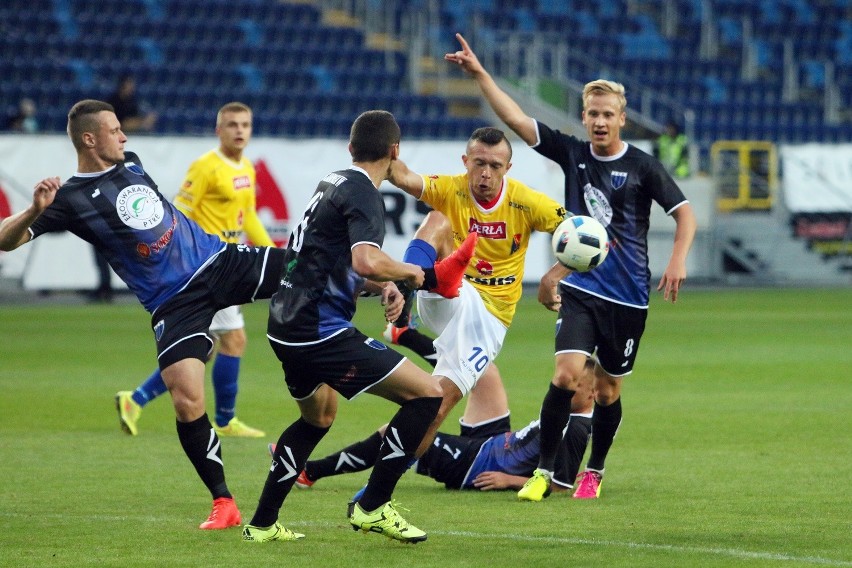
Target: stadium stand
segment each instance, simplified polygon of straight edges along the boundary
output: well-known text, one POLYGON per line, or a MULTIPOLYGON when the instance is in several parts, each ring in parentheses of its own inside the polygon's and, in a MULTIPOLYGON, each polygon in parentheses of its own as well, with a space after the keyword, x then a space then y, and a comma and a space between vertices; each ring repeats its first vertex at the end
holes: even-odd
POLYGON ((157 133, 194 134, 210 132, 209 111, 232 99, 244 100, 255 109, 257 135, 300 137, 346 137, 351 120, 362 110, 379 106, 397 114, 408 138, 463 138, 482 121, 474 113, 458 111, 451 94, 424 94, 416 79, 425 60, 437 61, 444 52, 457 49, 453 34, 458 30, 475 39, 477 51, 491 55, 488 63, 493 73, 510 78, 528 77, 583 82, 602 76, 620 80, 652 133, 673 117, 695 116, 689 129, 693 140, 706 150, 715 140, 748 138, 785 142, 852 142, 852 7, 847 0, 615 0, 592 2, 569 0, 355 0, 324 1, 218 0, 7 0, 0 5, 0 109, 12 109, 23 96, 35 100, 43 131, 63 131, 69 104, 83 97, 105 97, 120 74, 130 71, 136 75, 139 96, 160 114, 157 133), (397 47, 384 50, 370 42, 376 31, 395 38, 397 47), (352 16, 343 23, 326 18, 330 10, 352 16), (417 25, 428 11, 434 12, 426 25, 417 25), (503 48, 509 44, 521 47, 511 52, 503 48))

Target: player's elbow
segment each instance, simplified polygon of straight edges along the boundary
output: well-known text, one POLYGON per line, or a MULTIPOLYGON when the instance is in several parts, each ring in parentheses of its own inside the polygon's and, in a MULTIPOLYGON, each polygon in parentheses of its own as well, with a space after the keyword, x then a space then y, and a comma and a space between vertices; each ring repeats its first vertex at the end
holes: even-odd
POLYGON ((2 224, 0 224, 0 251, 9 252, 17 248, 29 240, 29 233, 17 239, 12 235, 6 234, 6 232, 2 230, 2 224))
POLYGON ((353 270, 360 276, 364 278, 374 280, 381 272, 381 259, 375 257, 375 256, 367 254, 357 255, 353 254, 352 265, 353 270))

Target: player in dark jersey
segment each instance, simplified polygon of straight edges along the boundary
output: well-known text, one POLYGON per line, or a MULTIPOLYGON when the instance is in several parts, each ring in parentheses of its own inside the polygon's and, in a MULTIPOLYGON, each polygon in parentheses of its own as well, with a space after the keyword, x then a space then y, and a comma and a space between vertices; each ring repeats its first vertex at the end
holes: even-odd
POLYGON ((456 34, 462 49, 444 57, 472 74, 484 96, 501 120, 539 153, 559 164, 565 175, 565 208, 576 213, 593 216, 605 226, 610 238, 610 252, 604 264, 587 273, 571 273, 557 263, 540 280, 539 301, 549 309, 559 312, 556 337, 556 372, 541 407, 541 454, 538 471, 519 492, 520 499, 538 501, 548 494, 559 439, 569 416, 566 410, 581 376, 585 359, 595 351, 597 358, 591 456, 573 497, 598 498, 605 459, 622 418, 620 394, 623 377, 631 373, 646 320, 651 273, 648 266, 647 237, 651 204, 656 201, 676 222, 673 251, 656 289, 664 291, 664 299, 675 302, 686 275, 686 258, 694 238, 696 223, 692 207, 658 160, 621 140, 620 132, 626 121, 626 102, 623 85, 602 79, 586 84, 583 94, 583 120, 590 142, 556 131, 528 116, 491 78, 461 35, 456 34))
POLYGON ((449 297, 458 296, 461 279, 477 241, 475 235, 432 269, 395 261, 380 250, 384 239, 384 203, 377 187, 388 177, 391 163, 399 157, 400 130, 392 114, 385 111, 367 111, 352 124, 349 147, 353 166, 326 175, 319 183, 289 241, 280 285, 270 304, 267 336, 284 369, 286 384, 302 415, 281 433, 256 512, 242 534, 245 541, 258 542, 303 538, 278 523, 279 511, 310 454, 329 429, 337 411, 337 392, 350 400, 365 391, 400 404, 400 409, 390 422, 365 492, 349 517, 353 529, 378 533, 405 542, 425 541, 427 533, 408 523, 395 509, 390 498, 400 476, 406 470, 440 406, 443 393, 436 379, 384 344, 361 333, 352 324, 357 298, 362 292, 381 296, 387 322, 398 320, 405 301, 394 281, 402 281, 414 290, 423 287, 449 297))
POLYGON ((205 411, 204 386, 205 362, 214 343, 208 332, 214 313, 223 308, 270 297, 277 287, 285 256, 282 249, 228 244, 201 229, 164 198, 136 155, 123 150, 127 139, 110 104, 85 99, 72 106, 68 116, 68 133, 78 156, 78 171, 60 187, 59 177, 46 178, 36 185, 32 203, 27 209, 0 221, 0 250, 12 250, 44 233, 68 230, 96 247, 152 316, 151 322, 163 379, 171 394, 177 418, 177 433, 183 449, 214 499, 212 512, 200 529, 222 529, 241 524, 240 514, 226 483, 219 441, 205 411))
MULTIPOLYGON (((485 491, 507 489, 520 489, 531 476, 538 463, 540 435, 539 420, 534 420, 520 430, 512 431, 508 414, 500 412, 491 415, 482 415, 482 421, 472 425, 462 423, 459 435, 438 432, 432 444, 414 466, 415 472, 443 483, 449 489, 475 489, 485 491)), ((571 490, 587 445, 591 427, 592 398, 591 385, 593 378, 594 362, 590 357, 578 393, 572 400, 571 417, 557 455, 555 474, 553 480, 555 491, 571 490)), ((367 470, 375 462, 386 424, 369 437, 322 458, 308 461, 296 482, 297 486, 304 489, 313 486, 315 482, 325 477, 367 470)))

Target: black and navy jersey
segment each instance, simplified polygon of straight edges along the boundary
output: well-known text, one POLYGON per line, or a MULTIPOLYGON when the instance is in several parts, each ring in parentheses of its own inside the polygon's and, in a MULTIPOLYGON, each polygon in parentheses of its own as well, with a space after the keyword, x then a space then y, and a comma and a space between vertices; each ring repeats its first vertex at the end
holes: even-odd
POLYGON ((540 430, 539 421, 535 420, 522 429, 517 431, 508 432, 488 438, 482 445, 465 476, 462 488, 474 488, 473 481, 481 473, 488 471, 496 471, 513 475, 530 477, 538 464, 540 452, 540 430))
POLYGON ((49 232, 68 231, 93 245, 104 257, 148 311, 153 313, 158 306, 182 290, 194 276, 225 248, 225 244, 218 237, 208 234, 174 207, 158 190, 156 184, 144 170, 137 155, 127 152, 123 163, 114 166, 104 172, 89 174, 76 174, 65 182, 55 195, 54 201, 35 221, 30 228, 32 239, 49 232))
POLYGON ((302 218, 293 231, 286 253, 280 286, 271 300, 267 330, 270 338, 285 344, 308 344, 324 340, 354 326, 351 322, 356 308, 356 299, 364 284, 364 279, 353 270, 351 249, 356 245, 365 244, 381 248, 384 238, 384 205, 381 195, 363 169, 353 167, 349 169, 330 173, 321 180, 309 202, 302 218))
MULTIPOLYGON (((531 477, 538 466, 540 453, 540 420, 533 420, 521 430, 507 432, 490 437, 482 444, 464 477, 461 488, 474 490, 473 482, 479 474, 488 471, 495 471, 523 477, 531 477)), ((563 439, 557 451, 554 475, 554 480, 565 486, 573 484, 573 479, 568 479, 566 455, 567 449, 567 441, 563 439)))
POLYGON ((562 282, 607 300, 638 308, 647 308, 649 299, 650 273, 648 262, 647 238, 651 205, 654 200, 669 214, 687 201, 680 189, 658 161, 650 155, 627 143, 621 153, 610 157, 601 157, 593 155, 590 143, 552 129, 537 121, 538 142, 532 149, 560 165, 564 173, 565 183, 565 207, 574 213, 594 217, 605 227, 610 239, 610 250, 604 262, 593 270, 583 273, 572 273, 562 282))

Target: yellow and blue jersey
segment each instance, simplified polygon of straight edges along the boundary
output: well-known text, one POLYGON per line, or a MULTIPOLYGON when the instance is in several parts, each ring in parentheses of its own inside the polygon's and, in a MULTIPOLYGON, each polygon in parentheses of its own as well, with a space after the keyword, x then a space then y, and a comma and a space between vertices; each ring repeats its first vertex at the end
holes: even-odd
POLYGON ((256 208, 256 181, 254 165, 244 156, 239 163, 229 159, 217 149, 206 153, 191 164, 174 203, 189 218, 194 220, 206 231, 229 243, 243 243, 244 236, 253 244, 259 246, 275 246, 257 215, 256 208))
POLYGON ((480 236, 474 255, 464 275, 479 292, 488 310, 504 324, 509 327, 522 292, 522 283, 526 253, 533 230, 552 233, 565 216, 565 209, 556 201, 516 180, 506 177, 497 202, 488 209, 479 204, 470 192, 467 173, 453 176, 439 175, 424 176, 424 189, 420 199, 447 217, 452 225, 454 239, 457 247, 469 232, 478 232, 480 236))

